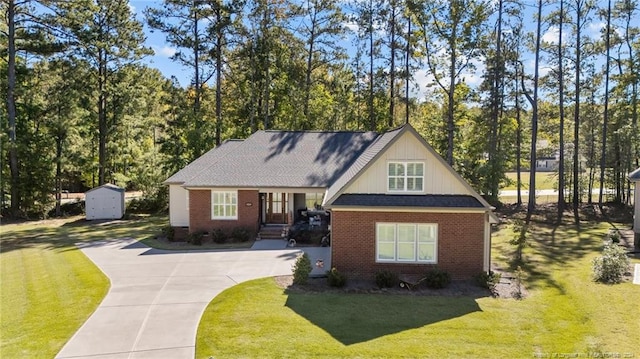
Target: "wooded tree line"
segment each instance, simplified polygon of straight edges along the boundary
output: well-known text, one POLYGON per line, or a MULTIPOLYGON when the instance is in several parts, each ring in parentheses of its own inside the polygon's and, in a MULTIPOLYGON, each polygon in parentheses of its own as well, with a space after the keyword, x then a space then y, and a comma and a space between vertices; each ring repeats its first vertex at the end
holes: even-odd
MULTIPOLYGON (((2 208, 12 215, 39 215, 61 198, 62 190, 78 191, 108 182, 143 191, 147 197, 161 199, 166 192, 161 183, 166 177, 228 138, 244 138, 259 129, 312 130, 387 130, 409 121, 454 168, 493 203, 498 203, 498 190, 507 182, 505 172, 524 169, 531 172, 531 182, 518 187, 535 190, 535 159, 558 154, 559 214, 569 202, 576 208, 583 201, 591 202, 591 189, 611 189, 597 202, 629 203, 631 194, 625 174, 639 166, 638 87, 640 80, 640 8, 636 0, 491 1, 487 0, 355 0, 349 3, 335 0, 166 0, 153 3, 136 15, 126 0, 7 0, 0 5, 3 14, 0 71, 3 91, 0 178, 2 208), (167 44, 177 49, 172 59, 191 73, 191 83, 188 87, 150 67, 143 59, 153 53, 145 42, 144 25, 165 35, 167 44), (417 85, 427 83, 426 92, 417 85)), ((529 196, 529 209, 535 208, 535 196, 529 196)))

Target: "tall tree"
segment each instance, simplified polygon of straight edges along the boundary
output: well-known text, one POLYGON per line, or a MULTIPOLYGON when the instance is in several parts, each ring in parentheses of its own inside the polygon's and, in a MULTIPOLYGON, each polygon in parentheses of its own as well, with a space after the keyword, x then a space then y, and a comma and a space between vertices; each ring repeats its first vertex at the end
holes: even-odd
POLYGON ((524 76, 522 78, 522 85, 525 95, 530 103, 532 116, 531 123, 530 177, 528 202, 526 222, 529 223, 536 205, 535 195, 536 183, 536 156, 537 146, 538 124, 538 101, 539 79, 540 55, 542 32, 542 20, 543 0, 539 0, 537 7, 535 45, 534 55, 535 59, 534 64, 533 89, 531 94, 525 89, 524 76))
POLYGON ((446 110, 447 138, 448 142, 446 154, 446 161, 453 166, 454 160, 454 142, 456 127, 454 115, 456 106, 455 97, 455 92, 457 84, 463 81, 464 71, 474 69, 473 61, 479 57, 486 44, 486 21, 489 15, 489 6, 487 2, 474 0, 430 1, 414 1, 411 6, 423 34, 425 47, 425 57, 429 71, 434 77, 435 82, 446 96, 447 112, 446 110))
POLYGON ((605 63, 604 104, 604 108, 602 130, 602 145, 600 161, 599 193, 598 200, 599 206, 602 210, 605 178, 605 170, 607 163, 606 159, 607 145, 607 136, 609 117, 609 88, 610 70, 611 28, 611 12, 612 14, 611 0, 608 0, 606 12, 606 25, 604 37, 605 45, 605 63))
POLYGON ((60 2, 60 21, 71 36, 71 43, 77 55, 87 60, 97 71, 96 81, 98 94, 97 107, 99 140, 98 149, 99 164, 98 173, 98 184, 105 184, 109 179, 109 164, 107 156, 107 145, 109 141, 108 111, 111 81, 114 74, 124 65, 138 61, 144 56, 151 53, 150 49, 143 46, 145 39, 141 23, 136 20, 126 0, 79 0, 72 2, 60 2))
POLYGON ((307 129, 312 128, 315 121, 314 115, 310 113, 310 104, 313 87, 318 80, 314 73, 318 69, 327 67, 346 57, 345 50, 339 45, 337 40, 345 34, 344 24, 347 19, 336 0, 307 0, 299 8, 298 12, 302 15, 303 21, 299 31, 301 39, 306 42, 305 51, 306 59, 303 107, 304 123, 300 128, 307 129))
POLYGON ((590 20, 589 14, 593 5, 590 0, 574 0, 570 5, 574 12, 573 33, 575 37, 574 60, 575 65, 574 96, 574 108, 573 112, 574 118, 573 160, 573 201, 574 219, 577 224, 579 223, 579 203, 581 202, 580 173, 580 127, 581 115, 580 111, 581 97, 581 89, 583 85, 581 82, 581 75, 584 58, 583 53, 585 51, 583 42, 584 30, 590 20))
MULTIPOLYGON (((193 136, 196 140, 201 136, 204 130, 205 115, 201 112, 203 93, 203 86, 210 80, 214 73, 213 66, 215 52, 213 42, 214 37, 210 36, 209 23, 213 11, 207 2, 200 0, 165 0, 162 8, 146 8, 144 12, 149 26, 153 29, 159 30, 166 34, 166 41, 178 49, 170 58, 192 70, 192 84, 194 91, 192 98, 193 124, 190 130, 199 136, 193 136)), ((206 139, 190 141, 192 155, 195 159, 209 149, 206 139)), ((212 5, 220 11, 220 3, 216 2, 212 5)))

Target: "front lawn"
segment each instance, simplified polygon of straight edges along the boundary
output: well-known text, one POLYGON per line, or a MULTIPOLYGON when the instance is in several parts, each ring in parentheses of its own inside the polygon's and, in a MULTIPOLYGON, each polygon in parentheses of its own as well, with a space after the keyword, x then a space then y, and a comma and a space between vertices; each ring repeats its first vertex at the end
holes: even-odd
POLYGON ((82 216, 68 219, 2 225, 0 237, 0 358, 53 358, 63 346, 88 318, 108 291, 109 281, 104 275, 74 244, 80 242, 128 237, 143 238, 156 234, 166 221, 166 217, 150 217, 134 220, 103 223, 87 222, 82 216))
MULTIPOLYGON (((230 358, 253 357, 289 358, 308 357, 339 358, 416 358, 470 357, 485 358, 509 357, 514 358, 549 357, 564 354, 586 357, 601 355, 640 356, 637 346, 637 336, 640 331, 637 309, 640 301, 640 287, 627 282, 617 285, 604 285, 591 282, 591 261, 601 250, 603 234, 611 227, 609 223, 583 223, 579 232, 572 224, 555 228, 540 223, 534 226, 531 244, 524 252, 527 296, 524 300, 462 297, 434 297, 409 295, 314 293, 301 293, 282 290, 271 277, 241 284, 222 293, 211 302, 205 312, 198 329, 196 351, 198 358, 230 358)), ((511 266, 513 247, 509 243, 511 229, 504 225, 494 237, 493 262, 504 268, 511 266)))

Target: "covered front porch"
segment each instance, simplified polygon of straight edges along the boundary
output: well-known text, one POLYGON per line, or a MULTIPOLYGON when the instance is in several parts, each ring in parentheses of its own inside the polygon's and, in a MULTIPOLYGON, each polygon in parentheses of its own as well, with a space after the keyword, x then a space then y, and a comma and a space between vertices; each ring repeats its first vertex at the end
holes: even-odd
POLYGON ((261 226, 277 225, 284 225, 288 226, 299 225, 306 225, 310 227, 324 227, 328 229, 330 225, 330 217, 329 212, 323 209, 321 205, 325 194, 324 189, 312 189, 296 189, 294 192, 289 189, 260 189, 259 193, 260 199, 260 222, 261 226))

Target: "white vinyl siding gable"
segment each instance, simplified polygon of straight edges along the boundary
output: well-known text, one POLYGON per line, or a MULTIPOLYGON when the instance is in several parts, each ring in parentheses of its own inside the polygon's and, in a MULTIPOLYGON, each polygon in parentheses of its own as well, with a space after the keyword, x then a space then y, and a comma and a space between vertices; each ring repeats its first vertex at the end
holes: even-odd
POLYGON ((389 263, 412 263, 437 264, 437 238, 438 228, 437 224, 392 223, 376 223, 376 262, 389 263))
MULTIPOLYGON (((389 189, 389 163, 423 163, 422 190, 414 192, 418 194, 452 194, 473 195, 463 183, 438 159, 424 146, 423 142, 410 132, 406 132, 384 152, 357 178, 345 188, 344 193, 358 193, 381 194, 398 192, 389 189)), ((411 193, 411 191, 406 191, 405 193, 411 193)))
POLYGON ((237 219, 237 191, 211 191, 211 218, 215 220, 233 220, 237 219))

